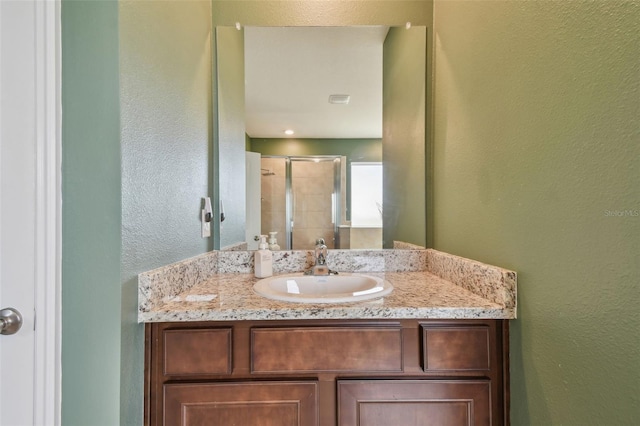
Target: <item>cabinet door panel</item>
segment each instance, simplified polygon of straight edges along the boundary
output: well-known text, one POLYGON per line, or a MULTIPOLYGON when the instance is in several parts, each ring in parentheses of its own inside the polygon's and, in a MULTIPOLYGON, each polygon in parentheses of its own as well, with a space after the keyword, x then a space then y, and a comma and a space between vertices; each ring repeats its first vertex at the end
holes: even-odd
POLYGON ((370 403, 366 402, 360 404, 359 411, 359 424, 369 426, 389 426, 398 424, 407 425, 473 425, 470 416, 469 401, 426 401, 406 402, 400 401, 390 402, 379 401, 370 403))
POLYGON ((231 425, 254 426, 312 426, 318 424, 317 396, 317 382, 251 382, 243 383, 168 384, 164 386, 164 425, 197 426, 203 425, 212 426, 227 426, 231 425))
POLYGON ((403 380, 346 380, 338 382, 338 414, 340 426, 387 426, 391 425, 414 426, 430 425, 445 426, 476 426, 491 425, 490 382, 483 380, 466 381, 462 380, 431 380, 427 381, 403 380))
POLYGON ((263 403, 255 402, 238 403, 232 402, 209 403, 203 404, 184 404, 182 416, 184 425, 193 426, 231 425, 264 426, 298 426, 297 406, 295 402, 276 401, 263 403))

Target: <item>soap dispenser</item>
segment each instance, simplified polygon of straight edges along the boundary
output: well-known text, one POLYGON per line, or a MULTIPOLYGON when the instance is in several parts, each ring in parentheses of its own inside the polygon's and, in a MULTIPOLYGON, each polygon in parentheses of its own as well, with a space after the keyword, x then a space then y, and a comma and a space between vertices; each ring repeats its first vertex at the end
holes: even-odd
POLYGON ((268 246, 265 235, 260 235, 259 250, 256 251, 254 255, 255 271, 255 276, 259 278, 264 278, 272 276, 273 271, 272 264, 273 254, 268 250, 268 246))
POLYGON ((276 234, 278 233, 275 231, 271 231, 273 232, 269 232, 269 241, 268 239, 269 244, 268 246, 269 250, 274 251, 280 250, 280 246, 277 243, 276 234))

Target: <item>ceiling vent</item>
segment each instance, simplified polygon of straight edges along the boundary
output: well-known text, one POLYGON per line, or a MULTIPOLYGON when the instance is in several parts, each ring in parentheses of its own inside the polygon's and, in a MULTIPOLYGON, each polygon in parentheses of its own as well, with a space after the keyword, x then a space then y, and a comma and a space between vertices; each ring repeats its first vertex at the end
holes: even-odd
POLYGON ((350 95, 340 94, 334 94, 329 96, 329 103, 334 104, 340 104, 345 105, 349 103, 350 99, 350 95))

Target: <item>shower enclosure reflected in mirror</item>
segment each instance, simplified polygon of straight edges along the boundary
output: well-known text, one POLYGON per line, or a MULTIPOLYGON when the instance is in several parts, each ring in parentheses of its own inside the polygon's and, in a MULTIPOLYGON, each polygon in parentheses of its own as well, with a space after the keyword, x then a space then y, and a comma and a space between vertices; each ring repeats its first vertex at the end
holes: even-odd
POLYGON ((278 240, 281 248, 297 250, 313 248, 318 238, 323 238, 329 248, 340 248, 340 226, 346 222, 346 213, 342 196, 345 192, 345 182, 342 168, 343 158, 331 156, 287 157, 263 157, 261 163, 261 228, 263 233, 276 232, 280 236, 278 240))
POLYGON ((214 249, 256 249, 255 236, 276 231, 281 249, 312 249, 317 238, 322 237, 330 248, 390 248, 396 240, 424 246, 426 237, 425 202, 425 149, 426 27, 368 27, 244 27, 239 31, 233 27, 216 27, 216 52, 217 132, 215 136, 214 181, 218 182, 216 209, 223 201, 226 219, 214 234, 214 249), (365 178, 359 187, 366 190, 354 189, 353 168, 364 169, 367 164, 377 168, 377 178, 365 178), (368 199, 367 219, 353 221, 353 216, 360 208, 360 199, 368 199), (349 95, 349 101, 336 104, 330 102, 331 95, 349 95), (260 154, 259 166, 251 159, 252 167, 244 159, 260 154), (293 135, 284 135, 286 129, 295 130, 293 135))

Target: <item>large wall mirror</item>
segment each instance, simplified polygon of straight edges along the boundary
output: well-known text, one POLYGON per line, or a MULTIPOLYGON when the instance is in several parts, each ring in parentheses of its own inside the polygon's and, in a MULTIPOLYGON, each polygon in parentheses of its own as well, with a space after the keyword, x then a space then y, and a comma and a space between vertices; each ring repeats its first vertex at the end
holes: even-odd
POLYGON ((281 249, 311 249, 317 238, 323 238, 329 248, 354 249, 392 248, 397 241, 426 246, 425 110, 426 90, 426 27, 406 26, 287 27, 218 26, 215 33, 217 113, 214 155, 216 223, 214 249, 257 249, 256 235, 273 233, 281 249))

